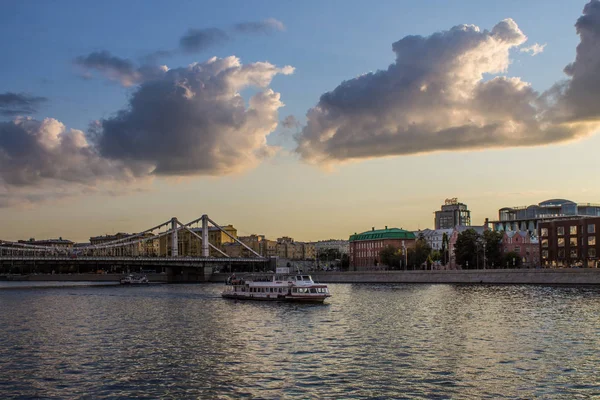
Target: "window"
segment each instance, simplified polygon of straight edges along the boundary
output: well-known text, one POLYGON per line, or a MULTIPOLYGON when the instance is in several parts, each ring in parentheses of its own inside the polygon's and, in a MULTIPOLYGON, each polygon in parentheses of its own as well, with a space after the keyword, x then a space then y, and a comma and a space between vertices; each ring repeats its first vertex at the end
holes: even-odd
POLYGON ((571 237, 570 240, 570 246, 572 247, 576 247, 577 245, 577 237, 571 237))
POLYGON ((541 236, 544 237, 548 236, 548 229, 546 228, 541 228, 541 236))
POLYGON ((517 253, 520 253, 520 246, 515 246, 513 251, 517 253))
POLYGON ((564 247, 565 245, 565 239, 563 238, 558 238, 558 246, 560 247, 564 247))
POLYGON ((558 227, 557 228, 557 235, 561 236, 564 235, 564 227, 560 226, 558 227))
POLYGON ((595 236, 589 236, 588 239, 588 245, 590 246, 594 246, 596 245, 596 241, 595 236))
POLYGON ((558 258, 565 258, 565 249, 563 248, 564 249, 559 249, 558 252, 558 258))
POLYGON ((596 257, 596 250, 595 248, 591 248, 589 249, 588 250, 588 256, 591 257, 596 257))
POLYGON ((595 230, 595 224, 588 224, 588 233, 596 233, 595 230))
POLYGON ((577 258, 577 249, 571 249, 570 252, 570 257, 573 258, 577 258))
POLYGON ((576 235, 577 233, 577 226, 570 226, 570 235, 576 235))
POLYGON ((548 257, 548 250, 542 250, 542 258, 547 259, 548 257))
POLYGON ((542 246, 543 248, 547 248, 548 246, 548 239, 542 239, 542 246))

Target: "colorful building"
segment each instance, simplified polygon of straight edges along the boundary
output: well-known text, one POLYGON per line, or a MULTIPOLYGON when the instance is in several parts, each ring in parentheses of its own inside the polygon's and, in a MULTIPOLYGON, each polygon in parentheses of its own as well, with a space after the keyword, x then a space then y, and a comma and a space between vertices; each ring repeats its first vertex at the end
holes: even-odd
POLYGON ((376 268, 380 265, 380 251, 387 247, 392 246, 401 250, 404 254, 410 248, 415 248, 416 237, 412 232, 396 228, 388 228, 386 225, 385 229, 375 230, 374 226, 371 231, 368 231, 358 234, 351 235, 349 239, 350 247, 350 270, 364 270, 376 268))

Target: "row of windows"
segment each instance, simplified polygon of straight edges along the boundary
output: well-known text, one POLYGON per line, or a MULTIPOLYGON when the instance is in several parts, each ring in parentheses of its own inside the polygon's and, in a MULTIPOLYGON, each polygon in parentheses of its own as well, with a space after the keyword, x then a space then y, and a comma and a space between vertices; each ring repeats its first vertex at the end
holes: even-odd
MULTIPOLYGON (((569 243, 570 247, 576 247, 578 246, 578 242, 577 237, 570 237, 569 239, 569 243)), ((588 239, 588 246, 595 246, 596 244, 596 237, 594 236, 589 236, 588 239)), ((565 238, 557 238, 557 246, 560 247, 564 247, 565 245, 565 238)), ((547 248, 549 245, 549 240, 547 239, 542 239, 542 243, 541 243, 543 248, 547 248)))
MULTIPOLYGON (((578 227, 575 225, 571 225, 569 228, 569 234, 572 235, 577 235, 578 227)), ((594 224, 588 224, 587 227, 587 232, 590 233, 596 233, 596 225, 594 224)), ((564 226, 560 226, 558 227, 557 228, 557 235, 562 236, 565 234, 565 228, 564 226)), ((541 236, 543 237, 547 237, 548 235, 548 228, 541 228, 541 236)))
MULTIPOLYGON (((595 248, 590 248, 589 247, 587 256, 590 258, 594 258, 598 255, 595 248)), ((569 253, 569 257, 572 258, 578 258, 578 253, 577 249, 570 249, 569 253)), ((566 253, 564 249, 559 249, 558 252, 558 258, 565 258, 566 253)), ((542 258, 548 259, 549 255, 549 251, 547 250, 542 250, 542 258)))
POLYGON ((383 241, 381 240, 379 241, 374 241, 358 243, 357 246, 358 249, 370 249, 383 246, 383 241))

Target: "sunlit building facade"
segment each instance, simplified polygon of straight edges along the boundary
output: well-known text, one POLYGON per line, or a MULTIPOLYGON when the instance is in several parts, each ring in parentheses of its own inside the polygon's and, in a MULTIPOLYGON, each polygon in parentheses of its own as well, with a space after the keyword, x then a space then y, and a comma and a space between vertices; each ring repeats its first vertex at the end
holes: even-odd
POLYGON ((598 256, 600 253, 600 242, 597 237, 600 229, 600 217, 584 217, 549 221, 544 221, 539 224, 540 234, 539 238, 540 242, 540 256, 543 267, 584 267, 593 268, 598 267, 598 256))
POLYGON ((388 228, 386 225, 385 229, 375 230, 374 226, 370 231, 368 231, 357 234, 351 235, 349 239, 350 247, 350 270, 366 270, 378 268, 380 265, 380 251, 391 245, 404 253, 410 248, 415 248, 416 237, 412 232, 396 228, 388 228))

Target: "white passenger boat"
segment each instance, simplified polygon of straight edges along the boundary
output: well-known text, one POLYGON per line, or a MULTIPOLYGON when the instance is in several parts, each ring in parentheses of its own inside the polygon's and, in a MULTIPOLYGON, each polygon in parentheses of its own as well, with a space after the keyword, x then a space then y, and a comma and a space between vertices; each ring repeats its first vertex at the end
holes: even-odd
POLYGON ((135 276, 131 274, 127 276, 120 279, 120 284, 123 285, 132 285, 146 284, 150 283, 146 276, 135 276))
POLYGON ((313 281, 310 275, 300 273, 294 274, 290 274, 287 268, 277 268, 276 273, 260 274, 254 274, 241 278, 237 278, 234 274, 229 278, 225 289, 222 293, 223 298, 246 300, 280 301, 293 302, 298 302, 321 303, 331 295, 326 284, 318 284, 313 281))

